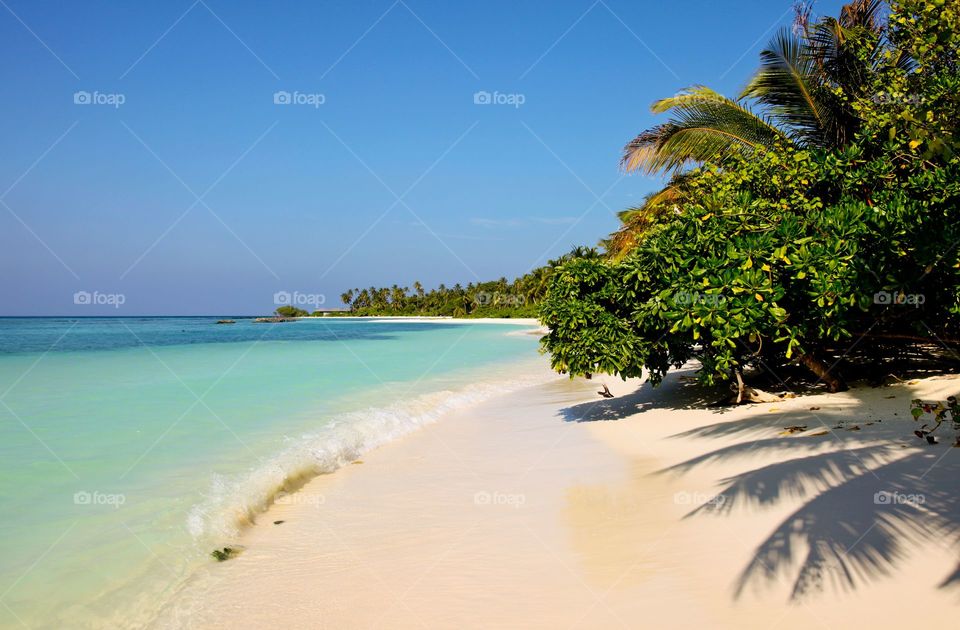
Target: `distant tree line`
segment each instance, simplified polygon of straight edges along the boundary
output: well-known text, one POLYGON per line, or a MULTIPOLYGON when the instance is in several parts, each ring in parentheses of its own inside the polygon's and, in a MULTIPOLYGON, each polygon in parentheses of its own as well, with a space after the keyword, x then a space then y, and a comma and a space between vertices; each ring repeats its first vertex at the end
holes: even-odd
POLYGON ((539 304, 546 294, 554 269, 575 258, 599 258, 599 253, 594 248, 576 247, 570 252, 509 282, 504 276, 497 280, 462 285, 458 283, 451 287, 441 284, 433 290, 426 290, 421 282, 416 281, 410 286, 393 285, 389 287, 353 288, 341 293, 340 300, 349 310, 342 313, 357 316, 413 315, 424 316, 480 317, 536 317, 539 304))

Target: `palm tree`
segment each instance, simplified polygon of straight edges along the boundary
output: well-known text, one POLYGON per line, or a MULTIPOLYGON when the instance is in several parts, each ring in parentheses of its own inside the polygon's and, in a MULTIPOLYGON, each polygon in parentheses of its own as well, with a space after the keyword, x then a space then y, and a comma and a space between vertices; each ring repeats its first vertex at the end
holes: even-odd
POLYGON ((722 164, 732 155, 748 156, 755 151, 780 145, 812 149, 840 148, 850 142, 861 125, 852 103, 867 96, 872 79, 887 63, 910 70, 915 61, 889 43, 881 16, 884 0, 854 0, 843 7, 839 18, 826 17, 809 23, 811 1, 798 6, 795 29, 781 29, 761 53, 761 65, 737 100, 725 97, 704 86, 695 86, 653 104, 652 112, 672 114, 668 121, 643 132, 625 146, 620 166, 628 172, 671 173, 674 177, 664 189, 648 197, 644 203, 621 213, 622 228, 601 243, 611 258, 620 258, 633 248, 640 236, 673 208, 683 193, 686 167, 706 163, 722 164), (865 42, 868 46, 866 56, 855 54, 865 42))
POLYGON ((353 303, 354 291, 351 289, 343 293, 342 293, 340 297, 342 302, 353 310, 352 301, 353 303))
POLYGON ((784 134, 742 102, 731 100, 704 86, 693 86, 672 97, 656 101, 650 109, 655 113, 672 113, 671 120, 641 133, 625 146, 621 166, 628 172, 638 170, 651 174, 662 172, 678 172, 689 164, 720 160, 734 153, 744 154, 761 146, 769 146, 786 139, 784 134))
POLYGON ((866 95, 871 79, 887 61, 884 53, 891 51, 895 65, 909 67, 913 62, 909 57, 892 49, 885 36, 885 27, 879 18, 884 0, 855 0, 842 8, 840 18, 823 18, 812 24, 806 21, 807 10, 799 10, 800 27, 795 30, 785 28, 778 32, 761 54, 761 65, 738 99, 729 99, 704 86, 692 86, 673 97, 656 101, 651 108, 654 113, 671 113, 669 121, 641 133, 625 147, 621 165, 627 171, 641 170, 648 173, 679 172, 692 163, 721 162, 731 154, 749 155, 752 151, 782 143, 804 148, 835 148, 848 143, 860 126, 851 102, 866 95), (865 57, 855 54, 853 44, 869 43, 869 54, 865 57))
POLYGON ((404 306, 408 289, 399 287, 395 283, 390 290, 390 299, 393 310, 401 310, 404 306))
POLYGON ((358 290, 357 300, 353 303, 356 308, 362 308, 371 306, 370 295, 368 289, 364 289, 362 290, 358 290))

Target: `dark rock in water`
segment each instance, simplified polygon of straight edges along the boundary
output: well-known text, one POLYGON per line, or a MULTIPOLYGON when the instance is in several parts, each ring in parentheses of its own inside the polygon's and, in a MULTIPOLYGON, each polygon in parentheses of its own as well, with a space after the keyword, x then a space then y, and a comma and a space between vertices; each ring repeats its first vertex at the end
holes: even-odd
POLYGON ((277 323, 292 322, 297 321, 297 318, 286 317, 280 316, 275 316, 271 317, 261 317, 253 319, 254 323, 277 323))
POLYGON ((217 320, 216 324, 236 324, 235 320, 225 319, 221 320, 217 320))

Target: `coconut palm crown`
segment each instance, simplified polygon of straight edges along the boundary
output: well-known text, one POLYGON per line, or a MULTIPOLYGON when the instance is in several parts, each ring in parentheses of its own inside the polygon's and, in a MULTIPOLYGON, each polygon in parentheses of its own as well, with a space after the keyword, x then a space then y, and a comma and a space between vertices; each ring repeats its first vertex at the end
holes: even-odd
POLYGON ((887 37, 883 0, 854 0, 842 8, 839 18, 824 17, 810 23, 811 1, 798 6, 795 27, 780 29, 760 55, 761 64, 737 99, 728 98, 705 86, 693 86, 651 105, 654 113, 671 115, 668 121, 640 133, 624 147, 621 166, 627 172, 638 171, 648 174, 673 174, 666 188, 648 197, 642 205, 621 212, 622 227, 602 243, 613 258, 621 257, 634 246, 637 238, 671 207, 663 202, 674 202, 682 191, 684 170, 705 163, 722 165, 731 155, 748 155, 758 149, 781 145, 809 149, 841 148, 852 140, 860 126, 853 103, 867 96, 871 78, 888 63, 908 69, 914 64, 910 56, 894 49, 887 37), (854 50, 863 50, 866 42, 869 55, 855 54, 854 50))

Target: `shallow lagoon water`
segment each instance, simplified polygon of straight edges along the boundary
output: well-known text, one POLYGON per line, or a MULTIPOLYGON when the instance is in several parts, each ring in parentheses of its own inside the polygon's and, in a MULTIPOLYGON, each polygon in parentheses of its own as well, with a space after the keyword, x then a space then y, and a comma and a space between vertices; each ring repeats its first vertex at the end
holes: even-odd
POLYGON ((213 317, 186 318, 0 318, 0 544, 0 620, 4 626, 57 627, 136 626, 145 622, 200 564, 208 561, 212 547, 229 543, 242 526, 273 501, 310 476, 330 472, 364 452, 439 418, 442 414, 524 384, 524 368, 537 360, 537 335, 511 334, 518 326, 321 318, 281 324, 256 324, 244 318, 231 325, 216 325, 213 317))

